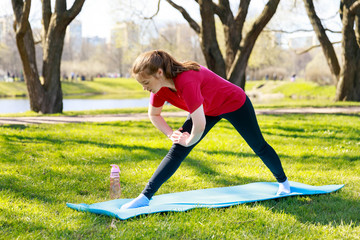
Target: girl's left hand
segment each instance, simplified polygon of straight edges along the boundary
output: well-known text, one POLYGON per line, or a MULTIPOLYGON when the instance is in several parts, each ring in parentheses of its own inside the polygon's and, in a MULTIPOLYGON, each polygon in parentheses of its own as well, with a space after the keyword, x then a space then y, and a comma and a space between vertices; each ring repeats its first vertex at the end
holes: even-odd
POLYGON ((190 136, 191 135, 187 132, 181 132, 177 130, 178 131, 174 131, 172 135, 171 134, 170 139, 174 142, 172 143, 183 145, 181 146, 187 147, 187 140, 190 136))

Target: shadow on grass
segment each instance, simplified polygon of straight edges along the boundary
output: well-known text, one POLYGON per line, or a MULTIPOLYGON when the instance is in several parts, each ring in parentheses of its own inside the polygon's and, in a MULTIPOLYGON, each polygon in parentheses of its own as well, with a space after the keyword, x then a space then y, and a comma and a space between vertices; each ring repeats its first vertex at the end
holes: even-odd
MULTIPOLYGON (((18 163, 28 160, 23 158, 21 160, 9 153, 19 153, 24 152, 24 147, 27 143, 36 144, 49 144, 53 147, 57 148, 56 150, 62 151, 66 151, 66 147, 70 149, 75 145, 87 145, 94 146, 99 148, 108 149, 120 149, 127 154, 133 154, 132 151, 137 150, 142 150, 148 153, 146 154, 142 154, 135 157, 122 159, 122 162, 135 161, 152 160, 150 159, 157 160, 165 156, 169 149, 155 147, 151 147, 143 145, 121 144, 117 144, 98 142, 89 140, 61 139, 56 139, 49 137, 30 137, 18 135, 6 135, 8 136, 3 136, 6 144, 7 145, 3 144, 2 149, 3 154, 1 154, 4 162, 12 162, 16 161, 18 163)), ((104 159, 102 158, 97 161, 94 159, 92 159, 92 163, 104 164, 104 159)), ((84 164, 80 161, 70 161, 75 165, 81 165, 84 164)), ((42 151, 36 151, 37 154, 42 151)))
MULTIPOLYGON (((331 140, 352 140, 357 141, 360 134, 360 129, 356 127, 352 126, 346 126, 344 125, 338 128, 337 124, 333 125, 330 123, 328 126, 324 123, 312 123, 313 119, 310 119, 308 115, 303 115, 299 114, 298 116, 302 116, 306 117, 302 120, 307 127, 295 125, 289 126, 282 126, 281 123, 283 121, 290 121, 295 118, 296 119, 297 115, 287 114, 289 115, 279 115, 269 114, 269 116, 280 117, 283 119, 272 120, 279 124, 268 126, 261 126, 262 121, 259 121, 260 126, 261 130, 264 135, 275 135, 280 137, 310 139, 331 140), (320 135, 319 137, 319 132, 330 130, 334 134, 326 135, 320 135), (335 134, 341 134, 344 133, 350 133, 354 137, 348 136, 340 136, 335 134)), ((229 123, 223 120, 217 124, 225 129, 230 130, 234 130, 233 126, 229 123)), ((359 114, 353 115, 349 115, 345 114, 346 117, 355 119, 353 121, 357 123, 359 114)), ((321 117, 321 115, 312 114, 311 116, 317 117, 321 117)), ((339 115, 337 114, 326 114, 326 116, 333 115, 339 115)))
POLYGON ((316 225, 316 224, 338 226, 345 225, 360 226, 360 216, 359 212, 360 206, 360 202, 354 199, 345 199, 342 194, 343 189, 339 190, 339 191, 327 194, 289 197, 267 201, 263 201, 255 203, 251 203, 250 205, 256 204, 261 205, 278 214, 284 213, 292 215, 299 221, 305 224, 310 223, 316 225))
POLYGON ((21 199, 25 199, 32 200, 36 199, 42 202, 47 202, 52 203, 50 202, 60 201, 54 196, 54 192, 48 189, 44 189, 44 184, 39 187, 39 184, 30 185, 33 183, 25 182, 20 178, 13 176, 5 175, 1 175, 0 178, 1 179, 0 184, 0 189, 4 191, 8 190, 9 191, 21 199))
MULTIPOLYGON (((334 227, 350 225, 352 227, 356 227, 360 226, 360 216, 358 210, 360 207, 360 202, 355 200, 343 199, 341 191, 327 194, 300 196, 295 196, 276 199, 253 202, 243 204, 250 206, 262 206, 275 214, 287 214, 292 216, 302 223, 307 224, 328 226, 330 225, 334 227)), ((202 221, 206 221, 209 217, 209 221, 218 215, 220 210, 222 214, 227 214, 228 209, 237 208, 237 204, 232 206, 212 209, 202 208, 196 208, 181 212, 172 212, 174 211, 139 215, 125 220, 120 220, 118 221, 133 222, 143 221, 147 218, 151 219, 154 215, 161 216, 178 215, 181 219, 185 211, 191 219, 192 212, 196 211, 195 216, 202 216, 202 221), (206 215, 198 215, 202 211, 206 211, 206 215), (212 214, 211 211, 215 211, 212 214)), ((104 223, 107 219, 112 219, 107 216, 102 216, 99 220, 95 220, 102 224, 108 224, 108 221, 104 223)), ((87 213, 86 216, 94 220, 101 216, 87 213)))
POLYGON ((11 129, 22 130, 26 128, 27 128, 27 126, 19 124, 8 124, 4 125, 1 125, 1 128, 6 128, 11 129))
POLYGON ((228 175, 206 165, 206 162, 189 157, 183 161, 182 165, 184 166, 188 166, 195 170, 197 176, 199 176, 207 180, 212 183, 215 183, 217 186, 222 187, 231 186, 249 183, 253 182, 264 181, 268 181, 264 179, 255 178, 251 178, 244 176, 240 176, 228 175))
POLYGON ((25 213, 23 217, 21 217, 22 213, 16 214, 10 209, 1 208, 1 212, 2 216, 8 220, 6 221, 1 221, 0 230, 1 228, 1 234, 0 239, 27 239, 22 236, 34 232, 34 233, 38 232, 51 231, 52 226, 48 225, 44 222, 37 221, 25 216, 27 215, 25 213))

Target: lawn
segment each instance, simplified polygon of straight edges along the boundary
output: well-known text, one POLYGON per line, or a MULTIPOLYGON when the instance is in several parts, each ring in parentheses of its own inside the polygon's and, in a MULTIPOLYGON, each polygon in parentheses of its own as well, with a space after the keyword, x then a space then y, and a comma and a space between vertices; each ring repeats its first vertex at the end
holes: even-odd
MULTIPOLYGON (((79 81, 75 82, 63 81, 62 84, 62 90, 64 98, 93 98, 101 99, 103 98, 112 99, 143 98, 148 96, 148 93, 142 89, 141 85, 137 83, 134 79, 128 78, 96 78, 92 81, 79 81)), ((0 82, 0 97, 23 97, 28 95, 25 82, 0 82)))
MULTIPOLYGON (((96 78, 92 81, 78 81, 76 82, 62 81, 62 89, 64 98, 68 98, 115 99, 142 98, 148 97, 148 92, 142 90, 141 85, 131 78, 96 78)), ((322 86, 312 82, 300 79, 295 82, 285 81, 267 81, 263 80, 253 81, 247 81, 245 88, 248 91, 257 91, 266 94, 279 93, 284 95, 286 103, 289 99, 302 100, 312 100, 317 99, 321 101, 331 101, 334 99, 336 90, 334 86, 322 86)), ((0 82, 0 97, 23 97, 28 95, 27 93, 26 84, 23 82, 0 82)))
MULTIPOLYGON (((92 203, 109 200, 109 182, 110 164, 114 163, 120 166, 123 198, 134 198, 140 193, 172 143, 166 139, 147 121, 45 125, 0 125, 0 239, 276 239, 359 239, 360 233, 360 128, 359 115, 303 115, 259 115, 258 119, 265 137, 278 153, 290 180, 312 185, 345 184, 344 188, 332 194, 301 197, 294 197, 246 204, 220 209, 197 209, 179 213, 156 214, 120 221, 110 217, 75 211, 65 206, 66 202, 79 203, 92 203)), ((275 181, 270 172, 226 121, 221 121, 193 151, 173 177, 160 188, 158 194, 216 187, 230 186, 262 181, 275 181)), ((171 118, 169 122, 172 127, 179 128, 184 120, 171 118)))

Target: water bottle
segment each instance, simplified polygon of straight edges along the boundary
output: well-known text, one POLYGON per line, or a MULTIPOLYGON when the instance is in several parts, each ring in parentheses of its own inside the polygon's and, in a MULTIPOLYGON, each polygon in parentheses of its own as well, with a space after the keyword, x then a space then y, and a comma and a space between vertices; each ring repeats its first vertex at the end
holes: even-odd
POLYGON ((110 197, 111 199, 115 199, 120 198, 121 194, 120 181, 120 175, 119 177, 120 171, 119 166, 112 164, 111 166, 110 183, 110 197))

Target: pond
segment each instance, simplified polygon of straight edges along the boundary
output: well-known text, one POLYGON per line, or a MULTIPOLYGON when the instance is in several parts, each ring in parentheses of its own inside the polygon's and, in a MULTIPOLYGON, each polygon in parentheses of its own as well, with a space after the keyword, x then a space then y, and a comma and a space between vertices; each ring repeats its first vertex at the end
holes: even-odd
MULTIPOLYGON (((144 98, 140 99, 63 99, 63 111, 71 111, 94 110, 111 109, 122 108, 147 107, 149 103, 149 98, 144 98)), ((0 99, 0 114, 11 113, 21 113, 30 110, 30 104, 28 99, 0 99)))

